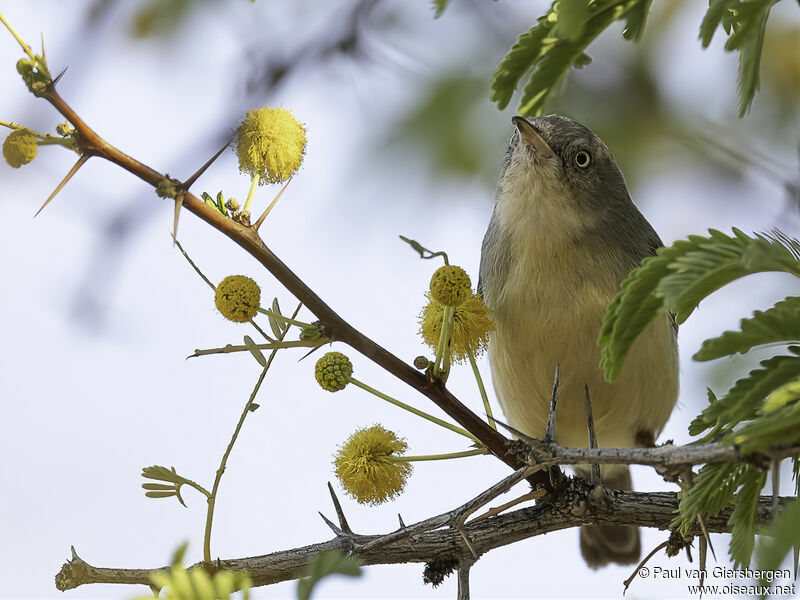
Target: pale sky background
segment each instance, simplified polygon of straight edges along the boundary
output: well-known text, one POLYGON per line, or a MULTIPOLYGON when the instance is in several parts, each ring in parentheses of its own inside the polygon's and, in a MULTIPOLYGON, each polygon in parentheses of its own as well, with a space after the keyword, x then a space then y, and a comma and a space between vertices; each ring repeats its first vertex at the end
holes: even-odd
MULTIPOLYGON (((201 559, 206 501, 185 489, 188 510, 174 501, 145 499, 139 470, 160 463, 210 488, 220 458, 260 369, 248 354, 184 360, 195 349, 237 343, 252 330, 226 322, 215 310, 211 293, 171 244, 172 204, 115 166, 93 158, 37 219, 32 216, 76 159, 70 153, 47 146, 34 163, 18 170, 0 164, 0 253, 3 257, 0 302, 0 395, 5 412, 0 424, 0 565, 2 599, 132 598, 146 589, 91 585, 60 594, 52 582, 72 546, 94 566, 138 568, 163 566, 181 542, 190 541, 188 561, 201 559), (101 242, 100 230, 124 208, 139 224, 115 251, 101 242)), ((424 292, 435 264, 420 259, 396 237, 402 233, 433 249, 443 249, 477 279, 480 244, 491 210, 492 189, 478 180, 436 179, 422 158, 384 143, 390 126, 432 78, 482 38, 472 2, 455 0, 443 19, 433 20, 429 2, 386 1, 382 11, 399 22, 395 35, 371 43, 384 60, 355 65, 338 60, 298 72, 270 96, 244 94, 244 48, 290 49, 300 31, 320 30, 350 3, 218 1, 198 10, 171 40, 134 40, 124 32, 134 3, 121 3, 103 25, 87 31, 84 17, 90 2, 0 1, 0 10, 36 49, 42 33, 52 71, 70 67, 58 88, 69 104, 108 141, 159 171, 184 179, 215 151, 215 134, 264 102, 292 109, 309 130, 306 162, 261 230, 270 248, 349 322, 407 361, 426 351, 415 332, 424 292)), ((230 459, 217 503, 211 553, 224 558, 257 555, 330 539, 331 534, 316 512, 334 515, 328 495, 332 452, 355 428, 378 422, 407 438, 412 455, 465 449, 463 441, 352 387, 333 396, 319 388, 313 378, 314 359, 298 362, 299 352, 286 351, 277 358, 230 459)), ((675 169, 661 169, 654 155, 652 172, 630 191, 665 243, 710 228, 758 231, 777 226, 797 237, 799 220, 780 186, 756 172, 728 182, 684 147, 688 160, 675 169)), ((697 1, 665 38, 659 82, 673 109, 689 120, 721 123, 781 165, 797 170, 797 145, 759 136, 758 122, 769 108, 757 100, 747 123, 735 119, 735 56, 724 53, 722 37, 703 52, 695 38, 705 4, 697 1)), ((487 553, 471 570, 473 598, 619 598, 630 566, 588 571, 579 556, 577 528, 534 538, 487 553)), ((379 507, 364 507, 340 493, 351 526, 359 533, 392 532, 399 512, 408 524, 455 507, 507 475, 509 469, 491 457, 417 465, 403 496, 379 507)), ((732 286, 735 293, 709 298, 681 330, 682 378, 680 402, 660 439, 688 442, 687 425, 703 404, 710 370, 689 358, 702 341, 799 288, 788 276, 760 275, 732 286)), ((244 273, 259 281, 265 301, 277 296, 286 312, 294 306, 291 296, 247 254, 187 212, 182 213, 179 240, 211 280, 244 273)), ((422 584, 422 564, 368 567, 360 579, 333 578, 319 588, 316 598, 455 598, 454 577, 435 590, 422 584)), ((29 96, 14 68, 20 49, 0 30, 0 118, 50 132, 62 119, 47 103, 29 96)), ((436 407, 344 345, 334 345, 352 358, 358 379, 440 416, 436 407)), ((192 189, 245 198, 249 183, 228 151, 192 189)), ((684 598, 691 580, 663 581, 635 580, 626 599, 684 598)), ((487 140, 498 171, 517 99, 502 114, 490 105, 487 92, 484 111, 496 135, 487 140)), ((519 34, 547 7, 543 2, 499 2, 490 9, 517 19, 519 34)), ((468 367, 455 371, 447 385, 478 413, 483 411, 468 367)), ((615 29, 597 43, 600 61, 612 62, 632 50, 615 29)), ((673 490, 649 469, 635 468, 636 490, 673 490)), ((294 598, 295 581, 254 590, 254 599, 294 598)), ((665 539, 664 531, 644 530, 641 548, 647 552, 665 539)), ((493 55, 470 67, 488 79, 501 55, 493 55)), ((774 18, 798 20, 794 2, 777 5, 774 18)), ((660 554, 649 566, 698 566, 660 554)), ((727 565, 727 538, 714 536, 719 565, 727 565)), ((261 188, 255 208, 264 207, 278 188, 261 188)))

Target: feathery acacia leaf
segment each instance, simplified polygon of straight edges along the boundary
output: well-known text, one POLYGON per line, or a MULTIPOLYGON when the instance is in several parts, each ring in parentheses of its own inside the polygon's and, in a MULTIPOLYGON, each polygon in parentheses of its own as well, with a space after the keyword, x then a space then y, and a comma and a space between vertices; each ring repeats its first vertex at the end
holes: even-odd
POLYGON ((703 466, 693 484, 689 489, 681 492, 678 514, 670 525, 671 528, 679 527, 682 534, 687 535, 698 514, 711 515, 716 515, 731 503, 742 477, 746 470, 752 467, 739 463, 716 463, 703 466))
POLYGON ((549 32, 549 28, 546 24, 542 24, 540 18, 540 24, 532 28, 527 32, 521 35, 510 51, 504 58, 493 75, 491 86, 491 100, 497 103, 500 110, 504 109, 508 104, 522 76, 530 69, 532 64, 539 56, 542 50, 543 41, 549 32))
POLYGON ((756 418, 765 400, 772 392, 800 376, 800 347, 789 347, 791 355, 775 356, 761 362, 760 368, 752 370, 746 377, 739 379, 727 393, 715 403, 707 406, 698 418, 708 427, 719 424, 722 431, 730 431, 738 423, 756 418))
POLYGON ((626 19, 625 38, 638 39, 641 35, 652 0, 555 0, 547 13, 538 19, 538 24, 521 36, 497 68, 491 84, 491 98, 501 110, 506 107, 521 79, 528 71, 532 71, 531 79, 524 89, 518 112, 523 115, 540 114, 546 99, 571 67, 579 67, 589 63, 591 59, 584 52, 587 46, 615 20, 626 19))
POLYGON ((729 549, 730 556, 735 568, 749 567, 755 541, 755 515, 761 489, 763 488, 766 480, 766 473, 750 467, 742 476, 740 480, 741 486, 735 497, 735 507, 728 521, 732 528, 732 534, 729 549))
POLYGON ((704 48, 708 47, 720 24, 729 37, 725 45, 727 51, 737 50, 739 54, 738 80, 739 116, 743 116, 748 112, 759 86, 759 70, 766 23, 771 7, 779 0, 711 0, 706 14, 701 24, 699 36, 704 48))
POLYGON ((800 544, 800 501, 796 500, 788 505, 763 532, 757 553, 759 570, 777 570, 786 556, 793 546, 800 544))
POLYGON ((434 18, 437 18, 441 17, 451 0, 433 0, 434 12, 434 18))
POLYGON ((745 353, 755 346, 778 342, 800 342, 800 297, 789 297, 777 303, 771 308, 765 311, 755 311, 752 318, 741 320, 739 331, 726 331, 721 336, 707 340, 703 344, 701 348, 694 356, 694 360, 705 361, 738 353, 745 353))
POLYGON ((781 271, 800 276, 799 243, 788 238, 779 232, 751 237, 734 228, 732 236, 711 229, 708 237, 693 235, 670 246, 659 249, 655 257, 646 258, 638 269, 634 270, 623 283, 619 293, 607 309, 599 340, 602 350, 601 363, 606 379, 612 381, 618 376, 626 355, 636 338, 660 311, 674 312, 678 323, 685 321, 704 298, 724 285, 745 275, 766 271, 781 271))

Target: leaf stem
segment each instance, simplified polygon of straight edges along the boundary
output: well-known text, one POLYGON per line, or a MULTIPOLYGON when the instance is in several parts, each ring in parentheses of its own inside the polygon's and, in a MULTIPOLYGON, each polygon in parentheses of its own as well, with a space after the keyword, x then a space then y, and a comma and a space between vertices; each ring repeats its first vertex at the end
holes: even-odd
POLYGON ((2 22, 20 45, 25 53, 34 61, 35 57, 31 49, 20 37, 14 29, 0 12, 0 22, 2 22))
POLYGON ((468 355, 469 361, 478 386, 479 390, 490 426, 497 430, 497 425, 495 421, 482 378, 478 369, 474 354, 470 349, 468 355))
POLYGON ((386 459, 391 462, 404 462, 427 461, 444 460, 488 454, 488 450, 482 447, 475 449, 458 452, 441 454, 426 455, 408 456, 390 456, 386 459))
MULTIPOLYGON (((204 547, 203 551, 205 564, 210 564, 211 560, 210 543, 216 497, 227 462, 247 415, 251 412, 250 408, 277 353, 277 348, 271 352, 266 365, 263 369, 244 408, 227 447, 222 457, 208 501, 208 506, 204 534, 204 547)), ((299 303, 293 315, 297 315, 303 303, 299 303)))
POLYGON ((260 175, 257 173, 253 175, 250 189, 243 208, 241 212, 245 213, 249 212, 251 203, 254 197, 256 189, 260 180, 260 175))
POLYGON ((359 387, 386 401, 445 428, 469 438, 478 443, 481 443, 476 437, 466 430, 442 420, 402 402, 383 393, 356 379, 351 377, 349 381, 359 387))

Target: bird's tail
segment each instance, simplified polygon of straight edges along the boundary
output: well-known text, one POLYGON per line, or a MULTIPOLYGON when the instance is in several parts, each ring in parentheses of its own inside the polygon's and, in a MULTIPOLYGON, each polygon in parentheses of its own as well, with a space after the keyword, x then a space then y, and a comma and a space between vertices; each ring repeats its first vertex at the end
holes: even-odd
MULTIPOLYGON (((623 565, 635 564, 640 558, 641 550, 640 535, 637 527, 620 525, 602 525, 600 526, 581 526, 580 531, 580 547, 583 558, 590 568, 595 569, 602 567, 610 563, 617 563, 623 565)), ((624 490, 632 490, 630 470, 626 467, 625 469, 616 469, 603 475, 603 483, 606 487, 624 490)))

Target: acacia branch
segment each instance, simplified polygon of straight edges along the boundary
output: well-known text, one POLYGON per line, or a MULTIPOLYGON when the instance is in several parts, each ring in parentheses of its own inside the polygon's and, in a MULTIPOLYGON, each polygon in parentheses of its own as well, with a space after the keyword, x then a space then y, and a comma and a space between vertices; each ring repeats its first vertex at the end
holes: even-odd
MULTIPOLYGON (((342 318, 276 256, 264 243, 254 228, 240 224, 225 216, 185 189, 181 189, 182 206, 227 236, 262 264, 275 278, 319 319, 328 337, 347 344, 431 400, 460 425, 474 435, 498 458, 515 470, 524 466, 524 462, 507 450, 507 439, 496 431, 463 404, 438 380, 427 377, 360 332, 342 318)), ((102 138, 75 113, 51 83, 41 95, 74 126, 82 154, 102 157, 116 164, 154 187, 170 182, 169 178, 117 149, 102 138)), ((532 476, 531 484, 548 487, 547 479, 540 472, 532 476)))
MULTIPOLYGON (((668 529, 675 516, 679 502, 677 494, 669 492, 644 493, 606 489, 604 502, 596 503, 590 499, 591 486, 583 480, 574 479, 546 502, 501 515, 469 522, 458 529, 446 525, 458 509, 428 520, 440 522, 442 526, 433 529, 411 525, 406 529, 423 530, 410 536, 398 535, 402 530, 382 535, 362 535, 342 532, 325 542, 254 557, 218 560, 213 563, 216 568, 247 572, 256 587, 296 578, 320 552, 332 550, 358 557, 365 565, 408 563, 425 563, 434 560, 451 559, 465 565, 475 561, 472 550, 479 556, 493 549, 554 531, 584 525, 624 525, 668 529)), ((55 580, 58 590, 67 590, 89 583, 150 584, 150 575, 166 567, 154 569, 122 569, 93 567, 73 553, 73 558, 64 565, 55 580)), ((727 509, 705 520, 707 531, 714 533, 726 533, 731 531, 728 521, 732 510, 727 509)), ((766 524, 773 516, 772 497, 761 497, 756 512, 756 524, 766 524)), ((782 496, 777 504, 782 507, 795 499, 782 496)), ((689 533, 695 535, 702 533, 698 524, 689 533)), ((191 568, 201 568, 204 564, 198 563, 191 568)))
POLYGON ((749 462, 766 469, 774 462, 800 453, 800 444, 785 444, 750 454, 742 454, 736 446, 711 443, 694 445, 676 446, 670 442, 655 448, 571 448, 562 446, 556 443, 526 438, 525 445, 526 460, 529 465, 546 466, 586 464, 638 464, 667 469, 710 463, 731 462, 749 462))

